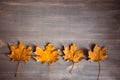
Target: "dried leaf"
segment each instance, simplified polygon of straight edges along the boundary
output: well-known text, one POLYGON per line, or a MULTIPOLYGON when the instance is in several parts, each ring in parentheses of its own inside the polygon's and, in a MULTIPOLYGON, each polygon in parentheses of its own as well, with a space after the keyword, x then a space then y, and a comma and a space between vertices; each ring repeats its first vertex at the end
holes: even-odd
POLYGON ((100 72, 100 61, 105 60, 107 57, 107 48, 105 47, 101 48, 97 45, 96 44, 93 50, 94 51, 89 51, 88 55, 89 54, 88 58, 89 57, 90 58, 89 61, 92 62, 98 62, 99 66, 98 67, 98 73, 97 80, 99 80, 100 72))
POLYGON ((75 44, 73 44, 69 47, 71 48, 69 49, 66 47, 64 47, 64 52, 63 50, 64 54, 63 58, 68 61, 73 61, 71 62, 77 63, 83 59, 84 58, 84 54, 83 50, 77 50, 77 48, 75 44))
POLYGON ((36 47, 36 51, 35 52, 36 56, 33 58, 35 58, 37 62, 47 63, 50 64, 57 61, 58 59, 59 51, 58 50, 54 50, 54 48, 53 44, 51 44, 49 43, 45 48, 45 50, 42 49, 38 47, 36 47))
POLYGON ((16 46, 10 45, 11 54, 9 55, 8 55, 12 60, 13 61, 18 61, 18 64, 16 72, 15 77, 17 77, 18 71, 20 64, 20 62, 25 62, 31 59, 30 53, 32 52, 32 47, 28 46, 27 48, 24 48, 24 44, 21 42, 20 41, 17 48, 14 47, 16 46))
POLYGON ((25 62, 31 59, 30 53, 32 52, 32 48, 29 46, 26 48, 24 48, 24 44, 21 42, 20 41, 17 48, 14 47, 16 46, 10 45, 11 54, 7 55, 13 60, 11 61, 18 61, 25 62))
POLYGON ((89 51, 89 59, 90 57, 89 61, 94 62, 98 62, 106 59, 107 57, 107 49, 108 48, 104 47, 100 49, 101 48, 97 45, 96 44, 93 50, 94 51, 89 51))

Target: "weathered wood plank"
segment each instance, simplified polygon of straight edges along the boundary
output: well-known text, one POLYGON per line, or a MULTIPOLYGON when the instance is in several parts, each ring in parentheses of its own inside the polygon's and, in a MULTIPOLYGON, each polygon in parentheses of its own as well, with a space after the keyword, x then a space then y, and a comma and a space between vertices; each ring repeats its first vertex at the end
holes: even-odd
MULTIPOLYGON (((4 45, 0 45, 0 80, 16 80, 14 76, 15 71, 16 69, 17 63, 10 62, 10 60, 7 56, 10 52, 7 43, 17 45, 18 40, 23 42, 26 44, 24 45, 39 46, 44 47, 48 42, 52 42, 55 46, 57 48, 62 48, 63 44, 67 46, 72 43, 77 43, 75 44, 79 47, 77 48, 83 48, 90 49, 91 44, 95 43, 100 45, 101 46, 106 46, 108 49, 108 59, 105 61, 101 63, 101 69, 100 80, 120 80, 120 57, 120 21, 120 1, 118 0, 40 0, 42 1, 36 0, 0 0, 0 43, 4 45)), ((85 60, 76 65, 72 75, 68 73, 69 70, 71 66, 71 63, 69 63, 65 62, 61 57, 60 60, 56 63, 52 65, 52 70, 53 80, 70 80, 71 76, 73 80, 96 80, 97 75, 98 71, 98 67, 97 63, 91 63, 85 60)), ((40 63, 38 63, 33 60, 30 61, 26 63, 21 63, 21 65, 18 80, 49 80, 49 72, 48 67, 47 65, 43 65, 40 63)))

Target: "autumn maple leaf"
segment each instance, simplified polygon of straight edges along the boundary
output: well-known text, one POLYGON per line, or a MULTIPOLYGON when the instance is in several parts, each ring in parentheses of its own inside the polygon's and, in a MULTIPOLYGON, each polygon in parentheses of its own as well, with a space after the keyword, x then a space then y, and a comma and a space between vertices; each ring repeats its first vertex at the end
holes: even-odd
POLYGON ((70 47, 70 49, 66 47, 65 46, 63 51, 64 55, 63 57, 65 60, 73 62, 73 65, 70 71, 70 74, 73 68, 74 64, 74 63, 78 63, 80 61, 84 58, 84 54, 83 50, 77 50, 77 46, 74 44, 73 43, 70 47))
POLYGON ((89 51, 88 55, 89 54, 88 58, 89 56, 89 61, 92 62, 98 62, 99 66, 99 70, 97 80, 99 80, 100 70, 100 61, 102 61, 106 59, 107 57, 107 48, 105 47, 101 48, 97 45, 95 45, 95 48, 94 46, 93 51, 89 51))
POLYGON ((57 61, 58 59, 59 54, 59 50, 54 50, 54 48, 53 44, 49 43, 45 48, 45 50, 42 49, 38 47, 36 47, 36 51, 35 52, 36 56, 33 58, 35 58, 37 62, 42 62, 44 65, 44 63, 48 63, 49 68, 49 72, 50 80, 52 80, 51 71, 50 64, 57 61))
POLYGON ((11 58, 12 61, 18 61, 18 65, 16 74, 14 75, 17 76, 19 64, 21 62, 26 62, 31 59, 30 53, 32 52, 32 48, 29 46, 26 48, 24 48, 24 44, 21 42, 20 41, 17 48, 14 47, 16 46, 10 45, 11 54, 7 55, 11 58))
POLYGON ((94 62, 96 62, 104 60, 107 58, 107 53, 106 55, 107 51, 107 49, 108 48, 104 47, 100 49, 101 48, 97 45, 96 44, 93 50, 94 51, 89 51, 89 59, 90 57, 89 61, 94 62))
POLYGON ((35 52, 36 56, 33 58, 35 58, 37 62, 47 63, 50 64, 57 61, 58 59, 59 51, 58 50, 54 50, 54 48, 53 44, 48 44, 45 48, 45 50, 42 49, 38 47, 36 47, 36 51, 35 52))

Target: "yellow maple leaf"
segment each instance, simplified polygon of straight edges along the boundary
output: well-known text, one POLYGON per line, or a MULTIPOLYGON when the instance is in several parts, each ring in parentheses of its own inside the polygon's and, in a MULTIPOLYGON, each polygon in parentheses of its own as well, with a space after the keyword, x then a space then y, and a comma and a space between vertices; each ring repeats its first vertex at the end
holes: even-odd
POLYGON ((69 47, 71 48, 69 49, 66 47, 64 47, 64 52, 63 50, 64 54, 63 58, 68 61, 73 61, 71 62, 77 63, 83 59, 84 58, 84 54, 83 50, 77 50, 77 48, 75 44, 73 44, 69 47))
POLYGON ((88 58, 89 57, 90 58, 89 61, 94 62, 98 62, 106 59, 107 57, 107 49, 108 48, 104 47, 100 49, 101 48, 97 45, 96 44, 93 50, 94 51, 89 51, 88 55, 89 54, 88 58))
POLYGON ((7 55, 13 60, 11 61, 18 61, 25 62, 31 59, 30 53, 32 52, 32 48, 29 46, 26 48, 24 48, 24 44, 21 42, 20 41, 17 48, 14 47, 16 46, 10 45, 11 54, 7 55))
POLYGON ((91 58, 88 60, 91 62, 98 62, 99 67, 98 65, 99 70, 98 68, 98 73, 97 80, 99 80, 100 72, 100 61, 105 60, 107 57, 107 48, 105 47, 101 48, 97 45, 95 45, 93 49, 93 51, 90 51, 88 52, 89 56, 87 57, 91 58))
POLYGON ((71 61, 73 64, 71 70, 69 72, 71 73, 74 67, 74 63, 78 63, 80 61, 84 58, 84 54, 83 50, 77 50, 77 46, 75 44, 71 44, 73 45, 70 45, 70 49, 66 47, 65 46, 63 51, 64 55, 63 58, 68 61, 71 61))
POLYGON ((31 59, 30 53, 32 52, 32 47, 28 46, 27 48, 24 48, 24 44, 21 42, 20 41, 17 48, 14 47, 16 46, 10 45, 11 54, 7 55, 11 58, 12 61, 18 61, 18 64, 15 76, 16 78, 17 76, 20 63, 21 62, 25 62, 31 59))
POLYGON ((49 43, 45 48, 45 50, 42 49, 38 47, 36 47, 36 51, 35 52, 36 56, 33 58, 35 58, 37 62, 48 63, 49 64, 57 61, 58 59, 59 51, 58 50, 54 50, 54 48, 53 44, 49 43))

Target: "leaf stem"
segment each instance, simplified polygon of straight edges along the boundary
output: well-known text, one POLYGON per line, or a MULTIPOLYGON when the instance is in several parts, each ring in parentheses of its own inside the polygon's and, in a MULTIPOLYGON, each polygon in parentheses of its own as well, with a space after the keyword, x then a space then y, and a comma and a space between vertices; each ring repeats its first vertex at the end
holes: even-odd
POLYGON ((18 61, 17 70, 16 69, 15 77, 19 76, 18 75, 18 73, 20 65, 20 61, 18 61))
POLYGON ((100 72, 100 60, 98 63, 99 66, 97 67, 99 67, 98 72, 97 80, 99 80, 100 72))
POLYGON ((49 79, 52 80, 51 68, 50 62, 49 64, 48 62, 49 72, 49 79))
POLYGON ((73 61, 72 64, 73 62, 71 70, 68 72, 72 74, 72 71, 74 67, 75 63, 73 61))

